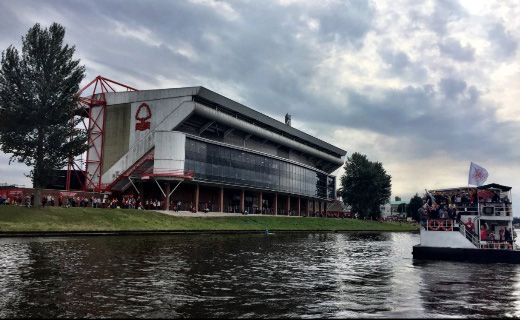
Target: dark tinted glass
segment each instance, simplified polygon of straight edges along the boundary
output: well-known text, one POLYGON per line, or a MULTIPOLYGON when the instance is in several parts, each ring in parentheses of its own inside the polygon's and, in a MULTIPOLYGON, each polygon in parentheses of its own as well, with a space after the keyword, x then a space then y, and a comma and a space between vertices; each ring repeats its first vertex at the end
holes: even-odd
POLYGON ((247 186, 267 188, 278 191, 288 192, 307 196, 334 199, 335 187, 335 177, 331 176, 297 165, 268 157, 195 140, 187 137, 186 146, 186 153, 185 170, 194 171, 196 179, 247 186))

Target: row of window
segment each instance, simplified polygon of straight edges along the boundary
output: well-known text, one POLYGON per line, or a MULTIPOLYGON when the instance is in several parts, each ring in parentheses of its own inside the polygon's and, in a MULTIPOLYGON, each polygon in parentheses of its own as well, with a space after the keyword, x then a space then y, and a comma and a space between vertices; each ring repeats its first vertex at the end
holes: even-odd
POLYGON ((258 155, 235 149, 186 138, 186 153, 185 170, 194 171, 196 179, 272 189, 283 192, 295 193, 309 196, 334 199, 335 177, 320 173, 307 168, 264 156, 258 155))

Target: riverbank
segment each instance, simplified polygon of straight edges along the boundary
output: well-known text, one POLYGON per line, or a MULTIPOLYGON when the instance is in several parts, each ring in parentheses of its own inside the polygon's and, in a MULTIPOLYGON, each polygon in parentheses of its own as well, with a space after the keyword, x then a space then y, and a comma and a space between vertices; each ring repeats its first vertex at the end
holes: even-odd
POLYGON ((28 209, 24 207, 12 206, 0 206, 0 233, 27 232, 107 232, 114 231, 137 232, 141 231, 146 232, 158 231, 162 232, 175 231, 189 232, 206 231, 224 231, 228 232, 239 231, 262 231, 266 229, 274 231, 415 231, 419 229, 416 224, 389 222, 366 221, 353 219, 336 219, 301 217, 244 215, 213 217, 184 217, 167 215, 160 212, 123 209, 66 208, 54 207, 38 209, 28 209))

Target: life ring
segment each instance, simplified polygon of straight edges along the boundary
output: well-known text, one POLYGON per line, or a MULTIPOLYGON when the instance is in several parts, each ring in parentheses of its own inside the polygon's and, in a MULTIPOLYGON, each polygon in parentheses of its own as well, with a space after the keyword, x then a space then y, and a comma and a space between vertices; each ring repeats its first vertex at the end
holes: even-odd
POLYGON ((441 226, 442 230, 448 231, 452 231, 453 227, 452 222, 451 220, 443 220, 441 226), (449 226, 449 227, 447 226, 448 224, 449 226))
POLYGON ((436 231, 439 230, 440 226, 440 224, 438 220, 429 220, 428 223, 428 230, 436 231), (436 226, 433 226, 433 222, 437 223, 436 224, 436 226))

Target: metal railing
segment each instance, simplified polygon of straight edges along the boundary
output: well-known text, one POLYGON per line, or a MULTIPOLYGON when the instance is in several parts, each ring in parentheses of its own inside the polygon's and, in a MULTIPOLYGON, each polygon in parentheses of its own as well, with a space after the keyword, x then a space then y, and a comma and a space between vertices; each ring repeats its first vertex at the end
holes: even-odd
POLYGON ((480 216, 497 217, 497 216, 504 217, 509 217, 511 214, 511 206, 510 204, 500 203, 486 202, 484 203, 480 203, 479 206, 479 212, 480 216))
POLYGON ((454 229, 456 225, 455 220, 447 219, 426 219, 426 225, 425 229, 428 231, 454 231, 454 229), (430 225, 432 223, 433 225, 434 221, 437 226, 435 228, 430 225), (449 222, 449 224, 445 223, 449 222))
POLYGON ((473 233, 469 232, 466 231, 466 226, 463 224, 461 224, 459 228, 459 232, 467 239, 477 248, 481 248, 480 247, 479 239, 473 233))
POLYGON ((497 216, 506 217, 510 216, 512 211, 510 203, 496 202, 480 202, 478 203, 457 203, 456 206, 457 211, 464 215, 469 215, 492 216, 497 216), (493 208, 493 212, 490 214, 486 214, 485 211, 490 209, 484 209, 489 207, 493 208))
MULTIPOLYGON (((517 250, 517 246, 506 241, 500 241, 496 240, 490 241, 480 241, 478 235, 466 231, 465 225, 461 224, 459 228, 460 233, 468 239, 476 248, 485 249, 498 249, 517 250)), ((475 222, 479 220, 477 219, 475 222)))

